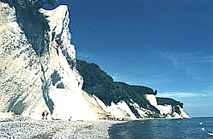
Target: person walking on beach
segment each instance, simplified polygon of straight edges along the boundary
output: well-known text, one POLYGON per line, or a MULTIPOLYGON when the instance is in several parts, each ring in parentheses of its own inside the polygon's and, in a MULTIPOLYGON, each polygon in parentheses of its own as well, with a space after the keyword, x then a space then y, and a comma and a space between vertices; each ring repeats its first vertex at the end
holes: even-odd
POLYGON ((45 118, 47 121, 47 117, 49 113, 46 111, 45 114, 45 118))
POLYGON ((42 113, 42 120, 44 120, 45 115, 45 111, 43 112, 42 113))

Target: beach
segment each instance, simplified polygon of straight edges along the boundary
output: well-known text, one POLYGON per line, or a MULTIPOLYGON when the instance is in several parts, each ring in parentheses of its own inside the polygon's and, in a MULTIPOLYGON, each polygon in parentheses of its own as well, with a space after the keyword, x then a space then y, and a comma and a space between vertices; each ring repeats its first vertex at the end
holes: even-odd
POLYGON ((121 121, 110 121, 104 120, 90 121, 71 121, 53 120, 49 121, 43 120, 34 120, 29 118, 23 117, 15 117, 13 118, 8 118, 0 119, 0 138, 3 139, 9 139, 7 138, 16 139, 24 139, 22 138, 29 139, 60 139, 76 138, 87 139, 105 139, 110 138, 109 135, 108 130, 113 124, 124 123, 121 121))

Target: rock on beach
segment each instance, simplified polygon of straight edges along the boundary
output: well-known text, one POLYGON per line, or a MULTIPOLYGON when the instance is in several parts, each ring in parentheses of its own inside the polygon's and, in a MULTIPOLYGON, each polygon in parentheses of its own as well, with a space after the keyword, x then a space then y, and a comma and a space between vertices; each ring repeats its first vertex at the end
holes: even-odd
POLYGON ((98 121, 100 120, 94 121, 65 121, 57 120, 53 121, 37 120, 30 119, 30 118, 19 117, 17 118, 8 118, 0 119, 0 139, 9 139, 7 138, 14 139, 53 139, 70 139, 74 138, 89 139, 105 139, 110 138, 108 132, 109 127, 113 124, 115 124, 119 122, 117 121, 98 121))

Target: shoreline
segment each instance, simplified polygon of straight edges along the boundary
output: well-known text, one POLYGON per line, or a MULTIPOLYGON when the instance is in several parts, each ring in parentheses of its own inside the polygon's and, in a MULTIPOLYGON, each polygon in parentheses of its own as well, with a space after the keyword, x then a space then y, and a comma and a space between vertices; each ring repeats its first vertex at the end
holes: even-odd
POLYGON ((122 124, 123 124, 134 121, 143 121, 148 120, 165 119, 163 118, 151 118, 121 121, 111 120, 84 120, 74 121, 52 120, 37 120, 27 117, 15 116, 13 117, 8 117, 0 118, 0 137, 1 139, 12 138, 24 138, 28 139, 39 138, 43 138, 48 139, 53 138, 57 139, 58 138, 86 138, 84 139, 91 138, 98 138, 102 139, 103 138, 105 139, 110 138, 110 129, 113 125, 122 124))

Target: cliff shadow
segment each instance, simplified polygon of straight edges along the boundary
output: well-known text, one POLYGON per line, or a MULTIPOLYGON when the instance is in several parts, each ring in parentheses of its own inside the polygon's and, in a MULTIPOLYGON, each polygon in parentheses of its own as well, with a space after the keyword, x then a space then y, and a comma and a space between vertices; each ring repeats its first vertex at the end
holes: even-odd
POLYGON ((49 87, 50 85, 45 76, 45 72, 42 64, 41 63, 41 68, 43 75, 43 79, 42 77, 40 78, 42 83, 42 87, 41 90, 42 88, 43 97, 47 106, 49 109, 52 115, 54 108, 54 104, 52 100, 49 95, 49 87))
POLYGON ((47 32, 49 29, 48 21, 46 19, 45 15, 39 12, 38 10, 40 6, 39 4, 36 4, 32 2, 29 0, 10 0, 6 1, 4 0, 0 0, 1 1, 8 3, 11 7, 15 7, 17 22, 19 26, 25 35, 29 44, 31 44, 37 55, 40 56, 42 55, 45 49, 48 51, 48 47, 49 39, 47 33, 47 32))

